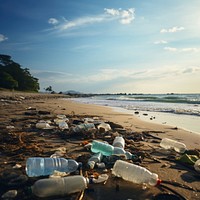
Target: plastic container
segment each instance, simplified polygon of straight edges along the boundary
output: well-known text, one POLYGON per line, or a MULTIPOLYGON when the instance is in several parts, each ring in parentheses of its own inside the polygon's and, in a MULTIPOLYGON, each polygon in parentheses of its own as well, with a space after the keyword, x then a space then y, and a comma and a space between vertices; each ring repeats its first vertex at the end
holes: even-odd
POLYGON ((125 141, 123 137, 121 136, 116 136, 113 142, 113 146, 115 147, 119 147, 124 149, 125 145, 125 141))
POLYGON ((112 172, 113 175, 120 177, 125 180, 128 181, 139 184, 145 183, 153 186, 157 185, 160 181, 158 178, 158 175, 154 173, 151 173, 150 171, 143 167, 133 164, 121 160, 117 160, 114 165, 112 172))
POLYGON ((84 124, 77 125, 77 126, 73 128, 73 132, 77 133, 80 132, 84 132, 88 131, 92 129, 95 129, 95 125, 92 123, 82 123, 84 124))
POLYGON ((88 160, 88 163, 87 163, 91 170, 92 169, 93 169, 96 163, 102 162, 101 161, 103 157, 102 153, 99 152, 95 154, 88 160))
POLYGON ((39 176, 52 175, 54 171, 54 170, 62 172, 72 172, 77 170, 79 166, 79 164, 74 160, 70 159, 68 160, 64 158, 50 158, 34 157, 30 157, 32 158, 28 158, 26 162, 26 172, 29 177, 35 177, 39 176))
POLYGON ((195 170, 200 173, 200 159, 196 161, 194 165, 195 170))
POLYGON ((33 194, 37 196, 38 197, 47 197, 58 196, 62 196, 73 193, 82 191, 83 190, 87 188, 87 181, 84 177, 79 175, 74 175, 76 176, 70 176, 62 178, 53 178, 43 179, 36 181, 32 187, 31 187, 33 194))
POLYGON ((184 153, 187 149, 185 144, 171 139, 165 138, 163 138, 160 144, 161 147, 165 149, 170 149, 174 150, 179 153, 184 153))
POLYGON ((114 148, 112 145, 102 142, 94 140, 93 140, 91 148, 91 150, 94 154, 95 153, 101 152, 104 156, 109 156, 113 154, 114 148))

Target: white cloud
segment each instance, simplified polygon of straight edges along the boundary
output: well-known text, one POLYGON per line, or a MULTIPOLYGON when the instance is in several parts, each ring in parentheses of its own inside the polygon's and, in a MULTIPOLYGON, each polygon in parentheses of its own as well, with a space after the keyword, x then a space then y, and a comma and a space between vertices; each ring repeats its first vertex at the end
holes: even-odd
POLYGON ((48 22, 49 24, 53 24, 54 25, 59 23, 59 21, 55 18, 49 18, 48 22))
POLYGON ((126 10, 118 9, 119 10, 113 9, 109 9, 105 8, 104 11, 105 11, 103 14, 94 16, 84 17, 79 18, 69 21, 71 20, 66 20, 65 18, 61 18, 63 19, 59 21, 55 18, 50 18, 48 21, 48 23, 53 25, 54 26, 54 30, 64 31, 73 28, 77 28, 85 25, 89 25, 93 24, 98 23, 109 21, 117 20, 122 24, 129 24, 134 20, 135 16, 135 12, 134 8, 131 8, 126 10))
POLYGON ((199 48, 183 48, 179 51, 184 52, 199 52, 200 50, 199 48))
POLYGON ((155 41, 154 44, 167 44, 168 42, 164 40, 158 40, 160 41, 155 41))
POLYGON ((0 34, 0 42, 2 42, 8 39, 7 37, 2 34, 0 34))
POLYGON ((179 48, 169 47, 164 47, 164 51, 165 50, 173 52, 189 52, 193 53, 191 52, 196 53, 200 51, 200 49, 198 48, 181 48, 177 49, 179 48))
POLYGON ((162 29, 161 28, 160 33, 173 33, 177 32, 182 31, 186 28, 183 27, 171 27, 173 28, 166 29, 162 29))
POLYGON ((119 18, 119 22, 122 24, 130 24, 135 18, 135 10, 134 8, 130 8, 127 10, 117 9, 119 10, 114 9, 110 9, 106 8, 104 9, 106 14, 108 14, 112 16, 115 16, 119 18))
POLYGON ((177 48, 169 47, 164 47, 164 50, 175 52, 177 51, 177 48))

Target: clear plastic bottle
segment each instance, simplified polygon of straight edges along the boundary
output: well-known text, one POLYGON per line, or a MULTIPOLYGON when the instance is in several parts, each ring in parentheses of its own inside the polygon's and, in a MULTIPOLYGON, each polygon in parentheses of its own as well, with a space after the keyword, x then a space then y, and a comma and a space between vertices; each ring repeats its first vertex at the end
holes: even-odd
POLYGON ((113 142, 113 146, 115 147, 119 147, 124 149, 125 145, 125 141, 123 137, 121 136, 116 136, 113 142))
POLYGON ((62 178, 55 178, 41 179, 35 182, 33 186, 31 187, 33 194, 37 196, 38 197, 47 197, 58 196, 62 196, 73 193, 82 191, 83 190, 87 188, 87 181, 85 177, 78 175, 74 175, 76 176, 70 176, 62 178))
POLYGON ((185 144, 168 138, 163 138, 161 141, 160 146, 165 149, 172 149, 179 153, 184 153, 187 149, 185 144))
POLYGON ((159 182, 158 175, 154 173, 151 173, 150 171, 143 167, 133 164, 121 160, 117 160, 114 165, 112 172, 113 175, 123 178, 124 180, 139 184, 145 183, 153 186, 157 185, 159 182))
POLYGON ((102 162, 101 161, 103 157, 102 153, 99 152, 95 154, 88 160, 88 163, 87 163, 91 170, 92 169, 93 169, 96 163, 102 162))
POLYGON ((102 142, 94 140, 93 140, 91 148, 91 150, 94 154, 95 153, 101 152, 104 156, 109 156, 113 154, 114 148, 112 145, 102 142))
POLYGON ((73 128, 73 132, 77 133, 80 132, 85 132, 90 130, 95 129, 95 125, 92 123, 82 123, 84 124, 77 125, 77 126, 73 128))
POLYGON ((194 166, 195 170, 200 173, 200 159, 199 159, 195 162, 194 166))
POLYGON ((56 170, 62 172, 72 172, 77 170, 79 166, 79 165, 75 160, 62 158, 50 158, 34 157, 30 157, 32 158, 28 158, 26 162, 26 172, 29 177, 33 177, 49 175, 53 174, 54 170, 56 170))

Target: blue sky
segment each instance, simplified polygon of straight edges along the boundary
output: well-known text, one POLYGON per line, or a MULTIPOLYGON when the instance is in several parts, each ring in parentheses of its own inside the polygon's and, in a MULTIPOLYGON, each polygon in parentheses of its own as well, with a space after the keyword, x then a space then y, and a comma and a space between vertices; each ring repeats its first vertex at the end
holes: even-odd
POLYGON ((0 54, 7 54, 11 56, 14 61, 30 69, 31 74, 39 79, 41 90, 51 85, 56 92, 62 91, 73 90, 89 93, 115 93, 119 92, 136 93, 166 93, 170 92, 185 93, 200 93, 200 11, 200 0, 108 0, 44 0, 40 1, 30 0, 0 0, 0 54))

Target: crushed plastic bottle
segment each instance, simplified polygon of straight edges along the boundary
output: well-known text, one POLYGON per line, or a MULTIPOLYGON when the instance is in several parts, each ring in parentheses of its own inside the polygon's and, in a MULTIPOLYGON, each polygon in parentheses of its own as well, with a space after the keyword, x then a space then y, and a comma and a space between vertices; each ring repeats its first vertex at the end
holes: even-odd
POLYGON ((195 170, 200 173, 200 159, 196 161, 194 165, 195 170))
POLYGON ((139 184, 143 184, 144 183, 154 186, 160 183, 160 180, 158 179, 158 175, 154 173, 151 173, 150 171, 143 167, 130 163, 121 160, 117 160, 114 165, 112 172, 112 174, 125 180, 128 181, 139 184))
POLYGON ((50 158, 34 157, 30 157, 32 158, 28 158, 26 162, 26 172, 29 177, 35 177, 39 176, 52 175, 55 169, 56 170, 62 172, 73 172, 77 170, 79 166, 79 165, 75 160, 62 158, 50 158))
POLYGON ((170 149, 174 150, 179 153, 184 153, 187 149, 185 144, 168 138, 163 138, 161 141, 160 146, 165 149, 170 149))
POLYGON ((103 157, 102 153, 99 152, 95 154, 88 160, 88 163, 87 163, 91 170, 92 169, 93 169, 96 163, 102 162, 101 161, 103 157))
POLYGON ((38 197, 45 197, 62 196, 74 193, 79 192, 87 188, 87 179, 82 176, 78 175, 74 175, 76 176, 70 176, 62 178, 55 178, 41 179, 35 182, 33 186, 31 187, 33 194, 37 196, 38 197))

